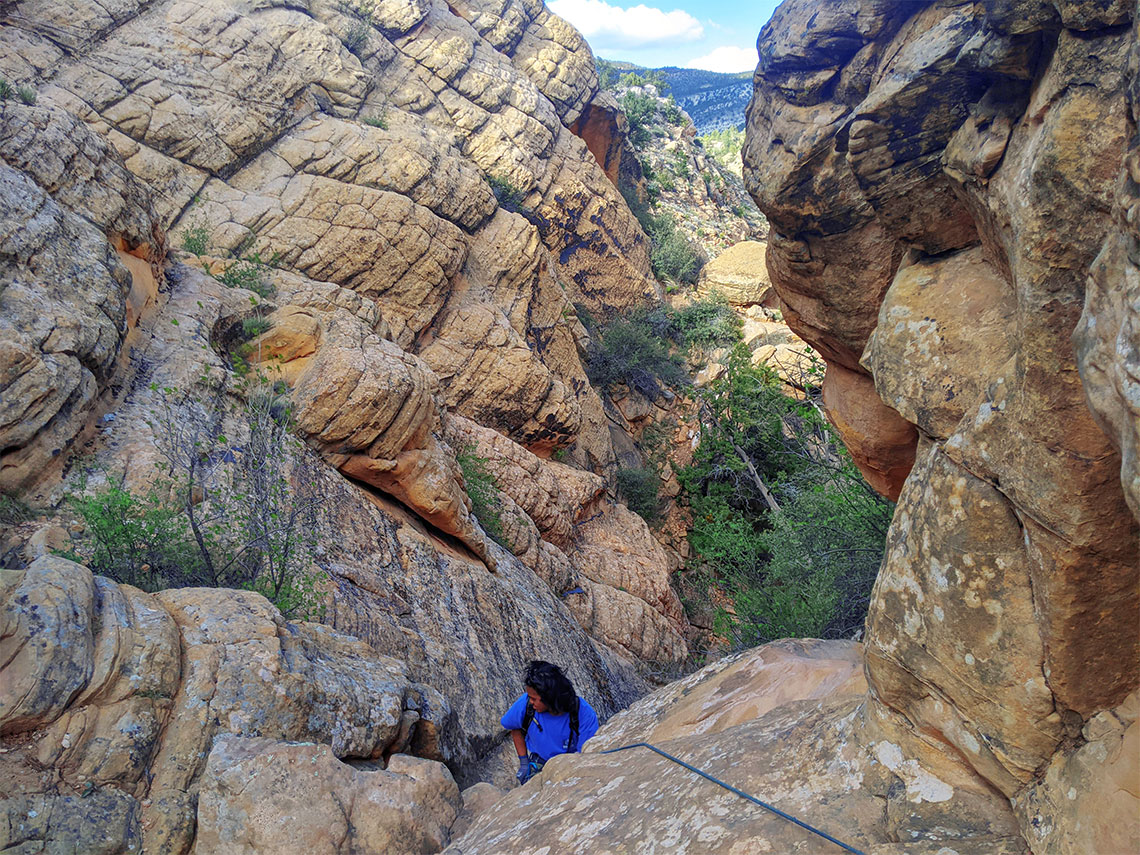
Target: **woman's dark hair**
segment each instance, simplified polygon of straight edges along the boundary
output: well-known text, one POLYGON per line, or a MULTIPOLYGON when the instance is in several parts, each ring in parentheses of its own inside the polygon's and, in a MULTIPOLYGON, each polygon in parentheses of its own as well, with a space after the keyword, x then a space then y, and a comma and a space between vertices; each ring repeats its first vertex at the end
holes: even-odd
POLYGON ((538 659, 529 663, 524 676, 524 685, 534 689, 552 714, 559 715, 569 712, 576 707, 577 696, 572 684, 558 666, 538 659))

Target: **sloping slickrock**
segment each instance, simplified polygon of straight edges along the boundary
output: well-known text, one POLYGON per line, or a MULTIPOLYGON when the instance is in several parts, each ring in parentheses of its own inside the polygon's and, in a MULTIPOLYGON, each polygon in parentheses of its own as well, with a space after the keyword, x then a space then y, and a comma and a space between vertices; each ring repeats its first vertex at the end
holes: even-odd
POLYGON ((360 771, 340 762, 327 746, 230 737, 217 740, 211 752, 202 778, 195 855, 230 855, 234 853, 272 853, 304 855, 405 855, 439 851, 448 841, 448 829, 458 813, 459 791, 445 766, 434 761, 402 756, 393 757, 386 770, 360 771))
POLYGON ((889 495, 902 488, 886 558, 871 604, 866 642, 871 714, 890 721, 905 762, 924 762, 932 744, 904 733, 928 734, 953 747, 962 766, 1008 797, 1033 852, 1077 851, 1108 825, 1139 847, 1133 828, 1114 819, 1134 808, 1134 783, 1105 794, 1084 770, 1104 761, 1106 748, 1073 749, 1068 742, 1117 709, 1136 688, 1140 667, 1140 596, 1132 380, 1136 225, 1128 217, 1134 201, 1135 31, 1123 27, 1135 10, 1116 3, 901 4, 856 0, 818 9, 811 3, 789 0, 764 30, 744 156, 746 180, 772 225, 767 264, 790 325, 829 361, 824 400, 869 480, 889 495), (883 430, 886 420, 850 415, 880 410, 911 430, 883 430), (1097 817, 1078 817, 1073 806, 1094 802, 1097 817), (1060 780, 1074 784, 1058 799, 1060 780))
POLYGON ((402 725, 413 726, 432 709, 441 725, 449 712, 440 695, 410 683, 403 663, 378 655, 368 645, 316 624, 289 623, 259 594, 211 589, 187 589, 152 595, 93 576, 87 568, 56 557, 42 557, 24 571, 1 570, 4 596, 0 642, 0 736, 5 742, 0 768, 7 785, 0 845, 115 852, 144 844, 148 851, 185 853, 193 842, 199 783, 215 735, 228 733, 277 740, 315 740, 330 757, 374 757, 396 748, 402 725))
POLYGON ((814 853, 832 850, 832 845, 646 749, 637 747, 606 756, 602 751, 645 741, 865 851, 908 852, 906 845, 892 851, 890 841, 911 840, 906 829, 922 817, 930 826, 943 825, 932 851, 972 853, 1025 852, 1011 819, 994 813, 994 793, 963 776, 949 757, 933 751, 925 767, 907 759, 879 722, 865 710, 858 645, 848 642, 778 642, 723 661, 640 700, 604 726, 581 754, 554 757, 537 778, 497 802, 445 851, 453 855, 544 850, 549 853, 642 851, 648 846, 659 853, 814 853))
POLYGON ((866 690, 861 645, 843 641, 790 640, 771 643, 749 651, 724 658, 653 693, 612 718, 588 747, 594 753, 641 740, 655 743, 681 736, 716 733, 757 718, 786 703, 814 698, 862 695, 866 690))
POLYGON ((72 115, 51 105, 26 106, 9 98, 0 109, 0 229, 4 262, 0 270, 0 486, 10 491, 30 483, 80 432, 116 369, 125 336, 156 282, 147 261, 158 263, 164 253, 149 192, 117 160, 109 146, 72 115), (136 253, 137 269, 125 263, 122 248, 136 253))

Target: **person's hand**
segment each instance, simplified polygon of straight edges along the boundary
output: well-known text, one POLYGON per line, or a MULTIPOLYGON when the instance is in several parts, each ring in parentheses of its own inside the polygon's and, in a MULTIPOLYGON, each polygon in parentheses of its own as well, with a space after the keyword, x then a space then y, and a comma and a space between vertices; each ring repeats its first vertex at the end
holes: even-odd
POLYGON ((516 777, 520 785, 524 784, 529 779, 531 772, 529 757, 525 756, 519 756, 519 769, 516 775, 516 777))

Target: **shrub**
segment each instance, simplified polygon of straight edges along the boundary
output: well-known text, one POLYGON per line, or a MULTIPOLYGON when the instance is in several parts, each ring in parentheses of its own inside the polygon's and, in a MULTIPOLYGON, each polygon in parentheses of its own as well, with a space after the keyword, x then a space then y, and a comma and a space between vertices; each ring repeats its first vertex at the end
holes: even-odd
POLYGON ((629 125, 629 132, 628 136, 631 144, 634 148, 640 150, 645 148, 652 139, 650 126, 656 111, 656 99, 651 96, 633 91, 628 91, 622 96, 621 105, 626 114, 629 125))
POLYGON ((34 105, 37 100, 37 94, 34 88, 27 86, 19 86, 16 91, 17 96, 22 103, 29 106, 34 105))
POLYGON ((271 328, 271 324, 268 319, 261 317, 251 317, 243 320, 242 325, 243 337, 247 340, 253 339, 264 334, 271 328))
POLYGON ((687 155, 682 148, 676 148, 673 152, 673 163, 676 174, 685 179, 691 178, 692 174, 689 165, 689 160, 687 155))
POLYGON ((500 206, 506 210, 513 212, 526 212, 523 202, 526 197, 527 193, 504 176, 487 175, 486 179, 492 190, 500 206))
POLYGON ((677 229, 674 221, 667 214, 655 217, 652 224, 650 257, 654 273, 658 279, 673 280, 688 284, 695 283, 703 263, 700 251, 677 229))
POLYGON ((740 648, 783 637, 849 637, 861 626, 882 555, 893 506, 871 490, 812 401, 787 398, 774 374, 763 366, 752 366, 747 349, 738 344, 731 354, 726 372, 705 390, 701 398, 701 439, 691 466, 678 473, 692 509, 694 522, 690 537, 697 567, 707 570, 734 608, 720 610, 716 628, 740 648))
POLYGON ((191 201, 189 208, 190 214, 186 226, 182 231, 180 237, 182 249, 200 258, 207 254, 210 242, 210 231, 200 205, 205 200, 201 197, 195 196, 191 201))
POLYGON ((467 495, 471 501, 473 512, 488 535, 501 545, 505 545, 501 509, 502 503, 495 477, 487 468, 487 459, 479 456, 475 445, 468 445, 455 457, 463 473, 467 495))
POLYGON ((202 567, 198 548, 191 536, 185 517, 178 508, 161 494, 170 490, 170 481, 162 480, 139 497, 117 486, 106 487, 89 496, 71 499, 72 508, 83 518, 89 551, 82 557, 94 573, 152 592, 166 588, 198 584, 202 567))
POLYGON ((742 330, 742 322, 722 295, 717 294, 707 299, 693 302, 677 311, 674 321, 675 326, 690 349, 705 350, 733 344, 741 340, 742 330))
POLYGON ((666 100, 665 106, 662 109, 663 116, 668 123, 674 126, 683 126, 686 122, 685 115, 676 102, 671 94, 666 100))
POLYGON ((225 413, 226 389, 222 387, 203 397, 154 388, 161 403, 151 423, 155 445, 165 461, 159 466, 164 476, 145 492, 138 495, 112 485, 71 501, 87 526, 80 557, 96 572, 150 591, 171 587, 206 585, 257 590, 269 598, 287 617, 319 617, 321 612, 319 585, 325 575, 311 570, 315 548, 315 511, 326 502, 314 495, 314 473, 308 470, 302 444, 293 436, 290 411, 279 390, 263 377, 251 378, 235 390, 244 402, 239 415, 248 433, 236 447, 220 432, 225 413))
POLYGON ((605 328, 591 345, 587 354, 587 375, 595 386, 609 390, 617 383, 623 382, 650 399, 655 399, 662 394, 661 386, 684 386, 690 381, 680 358, 671 352, 668 342, 653 332, 650 315, 643 312, 616 319, 605 328))
MULTIPOLYGON (((704 262, 702 252, 680 232, 671 216, 667 213, 653 214, 648 205, 639 200, 632 188, 624 184, 619 188, 632 212, 650 239, 650 259, 655 277, 665 280, 669 279, 689 284, 695 283, 704 262)), ((655 204, 655 195, 651 192, 646 192, 650 199, 650 205, 655 204)), ((653 181, 647 185, 647 191, 652 190, 653 181)))
POLYGON ((229 287, 240 288, 251 291, 264 299, 268 299, 274 295, 275 289, 268 277, 268 271, 271 263, 262 259, 259 253, 251 253, 229 262, 221 273, 217 275, 216 279, 229 287))
POLYGON ((661 506, 658 488, 660 483, 658 475, 650 468, 620 468, 617 473, 617 484, 619 492, 628 508, 642 518, 647 524, 654 525, 659 521, 661 506))
POLYGON ((387 130, 389 126, 386 115, 386 111, 381 113, 363 117, 362 120, 364 124, 381 129, 387 130))
POLYGON ((6 493, 0 493, 0 525, 14 525, 31 519, 34 515, 34 511, 25 503, 16 497, 6 493))
POLYGON ((14 93, 14 89, 10 83, 6 80, 0 78, 0 100, 6 100, 12 97, 14 93))

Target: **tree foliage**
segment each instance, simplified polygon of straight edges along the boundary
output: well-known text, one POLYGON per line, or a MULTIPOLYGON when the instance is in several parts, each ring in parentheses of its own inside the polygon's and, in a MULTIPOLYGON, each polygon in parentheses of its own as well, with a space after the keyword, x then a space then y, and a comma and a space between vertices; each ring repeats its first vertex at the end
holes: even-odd
POLYGON ((85 522, 85 542, 78 557, 95 572, 148 591, 191 586, 243 588, 261 592, 288 617, 317 617, 320 613, 322 571, 314 570, 317 508, 326 502, 316 496, 302 445, 292 432, 292 417, 283 391, 262 375, 247 375, 233 392, 241 402, 236 421, 242 425, 242 437, 234 442, 223 433, 229 390, 204 383, 191 392, 154 388, 159 404, 151 419, 154 442, 161 456, 160 477, 146 490, 133 493, 114 483, 72 499, 72 505, 85 522))
POLYGON ((702 569, 708 572, 734 606, 719 612, 717 629, 739 648, 787 636, 849 637, 860 629, 881 559, 893 505, 870 489, 813 401, 794 399, 783 393, 779 379, 765 366, 752 366, 747 348, 736 346, 724 374, 701 394, 701 439, 691 466, 679 473, 694 514, 690 543, 702 569))

